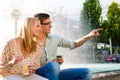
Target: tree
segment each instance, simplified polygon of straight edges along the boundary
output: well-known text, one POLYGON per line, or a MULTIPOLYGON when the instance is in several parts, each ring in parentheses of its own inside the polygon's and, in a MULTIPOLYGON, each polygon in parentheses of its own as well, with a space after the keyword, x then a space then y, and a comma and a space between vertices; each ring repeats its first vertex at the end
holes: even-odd
POLYGON ((85 19, 88 26, 89 27, 92 29, 97 28, 100 26, 100 22, 102 22, 100 20, 102 9, 100 4, 98 0, 85 0, 87 1, 83 4, 83 6, 84 4, 83 9, 81 12, 84 17, 84 19, 85 19))
POLYGON ((109 20, 103 20, 102 25, 102 26, 104 29, 105 30, 101 31, 100 35, 101 33, 101 35, 99 39, 99 42, 104 43, 109 43, 109 40, 108 39, 110 38, 109 29, 108 31, 110 24, 108 21, 109 20))
MULTIPOLYGON (((81 16, 82 20, 81 20, 83 25, 82 25, 84 30, 86 30, 90 32, 90 30, 97 28, 101 26, 101 16, 102 10, 101 5, 99 1, 100 0, 86 0, 85 4, 84 2, 83 5, 83 10, 81 12, 81 16)), ((97 38, 92 41, 96 42, 98 41, 98 38, 97 38)))
POLYGON ((120 35, 119 37, 120 33, 120 7, 116 2, 112 2, 110 6, 108 8, 107 17, 108 21, 110 24, 108 28, 107 29, 109 33, 110 36, 108 37, 112 39, 112 44, 115 46, 120 46, 119 40, 120 42, 120 35))
MULTIPOLYGON (((84 4, 83 2, 83 9, 82 9, 80 18, 81 22, 82 28, 84 31, 83 30, 84 33, 88 31, 89 32, 94 29, 100 27, 101 23, 101 16, 102 10, 101 6, 99 2, 99 0, 86 0, 84 4)), ((98 40, 97 39, 99 38, 93 38, 95 39, 91 39, 89 42, 89 44, 88 42, 86 46, 88 49, 85 48, 85 52, 86 50, 87 54, 89 49, 89 54, 88 55, 92 57, 92 61, 94 62, 94 56, 95 58, 94 54, 95 55, 94 51, 97 44, 96 44, 98 40)))

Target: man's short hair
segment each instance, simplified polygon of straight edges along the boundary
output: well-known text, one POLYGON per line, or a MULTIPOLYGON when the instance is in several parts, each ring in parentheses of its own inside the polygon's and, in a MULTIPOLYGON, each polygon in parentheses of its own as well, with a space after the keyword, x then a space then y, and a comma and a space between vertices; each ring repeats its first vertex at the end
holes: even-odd
POLYGON ((50 15, 46 13, 36 13, 34 16, 34 17, 39 19, 41 22, 42 23, 44 23, 42 22, 50 17, 50 15))

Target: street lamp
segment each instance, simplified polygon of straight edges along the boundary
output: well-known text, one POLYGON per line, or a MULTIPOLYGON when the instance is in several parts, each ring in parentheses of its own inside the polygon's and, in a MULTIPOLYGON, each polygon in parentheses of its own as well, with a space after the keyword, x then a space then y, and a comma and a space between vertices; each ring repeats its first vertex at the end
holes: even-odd
POLYGON ((112 56, 112 41, 111 36, 109 40, 110 46, 110 56, 112 56))

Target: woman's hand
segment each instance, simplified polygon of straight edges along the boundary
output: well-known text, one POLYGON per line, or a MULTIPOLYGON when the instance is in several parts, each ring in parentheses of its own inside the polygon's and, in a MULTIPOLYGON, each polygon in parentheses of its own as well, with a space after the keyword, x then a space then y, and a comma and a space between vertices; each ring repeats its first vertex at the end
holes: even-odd
POLYGON ((9 71, 9 67, 10 69, 12 65, 20 61, 22 61, 22 58, 17 56, 18 57, 14 57, 11 61, 4 65, 0 65, 0 72, 5 72, 9 71))
POLYGON ((35 69, 33 65, 29 65, 28 68, 29 75, 34 73, 36 69, 36 67, 35 69))
POLYGON ((29 65, 25 64, 23 65, 22 66, 23 69, 22 70, 23 75, 26 76, 33 74, 37 68, 36 69, 34 65, 29 65))
POLYGON ((4 69, 9 68, 14 64, 16 64, 18 62, 22 61, 23 58, 18 56, 17 57, 13 57, 13 59, 6 64, 4 65, 2 65, 1 64, 0 69, 4 69))
POLYGON ((17 57, 13 57, 13 59, 7 64, 11 65, 15 64, 21 61, 22 61, 23 58, 19 56, 15 56, 17 57))

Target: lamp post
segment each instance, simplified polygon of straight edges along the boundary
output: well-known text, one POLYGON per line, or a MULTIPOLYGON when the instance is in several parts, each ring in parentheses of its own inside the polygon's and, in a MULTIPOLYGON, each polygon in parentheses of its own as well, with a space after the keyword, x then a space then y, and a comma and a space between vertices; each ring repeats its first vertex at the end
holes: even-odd
POLYGON ((109 40, 110 44, 110 56, 112 56, 112 43, 111 36, 109 40))
POLYGON ((15 38, 17 36, 17 32, 18 22, 17 22, 19 19, 21 15, 21 12, 17 9, 13 9, 13 11, 11 13, 12 18, 15 20, 15 38))

